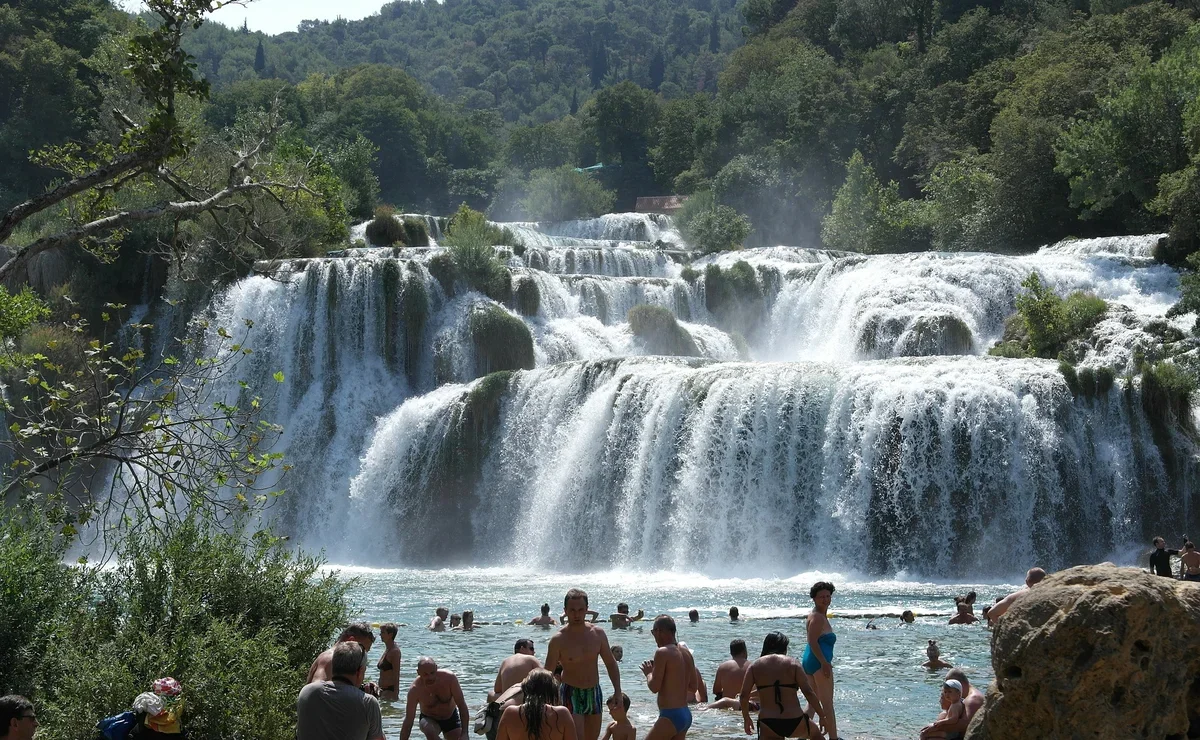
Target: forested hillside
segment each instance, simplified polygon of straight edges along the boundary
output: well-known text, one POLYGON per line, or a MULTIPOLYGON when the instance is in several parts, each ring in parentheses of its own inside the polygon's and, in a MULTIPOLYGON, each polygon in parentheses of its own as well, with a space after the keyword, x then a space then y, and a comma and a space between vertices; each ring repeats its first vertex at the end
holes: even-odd
MULTIPOLYGON (((616 209, 629 209, 638 195, 702 193, 684 219, 702 224, 690 233, 705 244, 738 242, 739 227, 713 235, 712 226, 748 217, 747 244, 821 245, 870 252, 918 249, 1021 249, 1068 236, 1172 229, 1172 245, 1162 256, 1178 264, 1195 248, 1200 130, 1200 37, 1194 3, 1059 0, 1045 3, 944 0, 693 0, 689 3, 537 0, 458 0, 444 3, 392 2, 364 21, 309 22, 296 32, 270 38, 206 23, 185 40, 213 91, 199 118, 214 133, 277 101, 294 137, 326 156, 344 185, 348 212, 367 217, 378 203, 448 214, 464 201, 501 219, 586 215, 613 201, 579 181, 590 177, 614 194, 616 209), (580 197, 543 207, 550 195, 565 189, 580 197), (587 177, 568 170, 604 163, 587 177)), ((22 74, 0 109, 6 201, 41 187, 50 175, 23 156, 37 146, 94 137, 105 48, 134 24, 99 0, 56 0, 35 24, 24 11, 4 4, 2 75, 22 74)))

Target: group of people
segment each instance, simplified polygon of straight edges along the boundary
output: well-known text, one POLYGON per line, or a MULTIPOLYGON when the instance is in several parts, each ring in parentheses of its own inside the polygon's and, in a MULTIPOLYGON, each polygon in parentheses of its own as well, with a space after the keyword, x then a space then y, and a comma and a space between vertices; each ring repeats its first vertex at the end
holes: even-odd
POLYGON ((1149 559, 1150 571, 1160 576, 1169 577, 1174 577, 1171 561, 1171 556, 1178 556, 1180 560, 1179 578, 1186 581, 1195 582, 1200 582, 1200 553, 1192 541, 1185 534, 1182 549, 1170 549, 1166 547, 1165 539, 1160 536, 1154 538, 1153 543, 1155 549, 1150 553, 1149 559))
MULTIPOLYGON (((560 629, 550 637, 544 664, 535 657, 535 643, 526 637, 516 641, 513 654, 502 661, 481 722, 490 740, 599 740, 605 708, 611 719, 603 740, 635 740, 636 730, 627 718, 631 700, 622 690, 618 659, 583 590, 571 589, 565 596, 560 629), (602 663, 613 692, 606 700, 599 680, 602 663)), ((743 639, 731 642, 730 659, 719 665, 712 685, 714 696, 708 708, 741 710, 747 734, 755 734, 752 712, 758 713, 758 736, 767 740, 838 735, 833 700, 833 659, 836 637, 827 616, 835 586, 820 581, 810 591, 814 606, 807 619, 806 643, 800 659, 788 656, 789 639, 777 631, 766 636, 760 657, 750 661, 743 639), (808 705, 805 709, 798 698, 802 693, 808 705)), ((389 623, 379 629, 387 647, 377 665, 380 675, 378 683, 366 682, 367 654, 375 639, 368 624, 349 624, 331 648, 316 658, 298 698, 298 740, 379 740, 383 738, 379 698, 398 699, 400 649, 395 645, 396 625, 389 623)), ((648 688, 657 698, 659 715, 644 740, 683 740, 692 724, 692 706, 708 697, 690 648, 678 640, 675 620, 667 614, 653 618, 651 630, 657 649, 640 667, 648 688)), ((417 676, 408 689, 399 740, 409 740, 415 724, 428 739, 460 740, 469 710, 457 677, 427 656, 417 660, 417 676)), ((608 620, 614 628, 624 629, 647 618, 642 609, 634 613, 622 602, 608 620)), ((547 604, 530 624, 556 626, 547 604)), ((440 608, 430 630, 444 630, 450 612, 440 608)), ((730 610, 731 623, 740 621, 736 606, 730 610)), ((699 613, 692 609, 688 620, 699 622, 699 613)))

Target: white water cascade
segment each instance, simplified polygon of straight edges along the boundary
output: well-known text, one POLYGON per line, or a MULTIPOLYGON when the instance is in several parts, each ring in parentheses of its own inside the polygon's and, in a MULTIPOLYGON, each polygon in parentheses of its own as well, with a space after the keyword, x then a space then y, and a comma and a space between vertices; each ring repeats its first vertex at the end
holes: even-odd
POLYGON ((558 570, 628 567, 743 574, 847 566, 867 572, 1008 575, 1037 562, 1051 567, 1105 558, 1167 524, 1196 523, 1190 440, 1143 412, 1136 381, 1123 378, 1148 321, 1161 318, 1178 296, 1178 273, 1147 258, 1157 236, 1084 240, 1049 246, 1032 255, 958 254, 860 255, 785 247, 743 251, 681 264, 678 235, 667 218, 621 214, 566 224, 506 224, 527 245, 506 251, 516 297, 536 292, 536 307, 443 286, 425 265, 439 250, 356 250, 349 257, 294 261, 272 279, 252 276, 229 288, 208 310, 224 326, 253 318, 260 382, 279 369, 287 378, 267 417, 285 427, 284 453, 294 466, 279 523, 299 544, 322 548, 339 561, 379 565, 500 564, 514 559, 558 570), (1114 365, 1118 382, 1099 397, 1072 396, 1055 362, 984 357, 1012 313, 1021 282, 1034 270, 1060 293, 1086 289, 1111 302, 1103 337, 1081 364, 1114 365), (524 323, 533 342, 532 369, 481 379, 472 315, 497 308, 524 323), (643 304, 667 310, 696 351, 694 358, 649 356, 660 347, 633 332, 626 316, 643 304))

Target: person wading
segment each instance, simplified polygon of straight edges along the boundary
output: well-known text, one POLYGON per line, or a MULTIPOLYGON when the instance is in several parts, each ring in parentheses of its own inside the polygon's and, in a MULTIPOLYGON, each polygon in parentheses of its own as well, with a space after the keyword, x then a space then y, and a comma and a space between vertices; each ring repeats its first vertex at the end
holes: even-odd
POLYGON ((501 717, 496 740, 576 740, 575 723, 569 710, 564 707, 554 706, 557 699, 554 676, 544 669, 535 669, 520 684, 523 697, 522 704, 505 708, 501 717))
POLYGON ((619 668, 610 648, 607 635, 603 629, 585 621, 585 617, 589 614, 587 594, 580 589, 570 589, 564 598, 565 624, 549 641, 545 666, 552 671, 561 664, 561 703, 570 710, 574 721, 577 740, 598 740, 601 730, 603 709, 605 705, 599 683, 597 659, 602 660, 612 684, 614 695, 621 695, 619 668))

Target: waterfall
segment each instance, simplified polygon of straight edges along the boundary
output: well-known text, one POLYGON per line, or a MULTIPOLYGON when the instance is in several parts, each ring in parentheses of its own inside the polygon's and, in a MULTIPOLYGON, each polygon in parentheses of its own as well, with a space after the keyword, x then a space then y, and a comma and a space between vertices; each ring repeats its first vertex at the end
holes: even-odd
POLYGON ((1191 501, 1193 458, 1190 434, 1167 425, 1142 398, 1139 379, 1124 376, 1160 342, 1145 328, 1179 298, 1179 273, 1149 258, 1160 235, 1065 241, 1024 256, 930 253, 871 256, 784 246, 687 259, 670 218, 637 214, 614 214, 581 222, 504 224, 525 246, 498 248, 511 273, 513 298, 498 302, 463 285, 445 285, 429 271, 440 249, 353 248, 339 257, 261 265, 274 275, 244 278, 217 297, 207 311, 213 326, 239 327, 250 318, 255 361, 243 380, 254 389, 268 384, 277 369, 286 377, 265 415, 285 428, 281 447, 293 469, 275 527, 341 561, 389 565, 498 564, 515 558, 566 571, 595 567, 597 553, 607 553, 601 565, 742 573, 844 567, 881 574, 1008 576, 1036 562, 1051 567, 1104 558, 1160 527, 1200 522, 1191 501), (1089 290, 1111 304, 1081 365, 1115 368, 1118 382, 1100 397, 1073 396, 1054 361, 987 358, 1032 271, 1060 293, 1089 290), (522 323, 533 343, 532 369, 487 375, 470 317, 481 311, 522 323), (657 318, 673 343, 635 333, 627 317, 639 305, 657 318), (696 358, 651 356, 683 347, 696 358))
POLYGON ((407 560, 428 561, 428 533, 446 529, 441 517, 470 511, 473 560, 503 563, 511 552, 547 568, 586 569, 599 552, 610 566, 791 573, 848 560, 869 572, 1001 576, 1035 563, 1099 560, 1117 546, 1141 537, 1144 526, 1161 527, 1179 521, 1191 507, 1190 496, 1173 489, 1147 419, 1124 386, 1086 404, 1073 399, 1053 361, 961 357, 844 364, 799 363, 713 364, 658 359, 566 364, 514 376, 490 432, 469 443, 447 431, 475 387, 443 393, 435 410, 427 398, 413 400, 383 420, 351 489, 358 505, 378 511, 385 501, 404 501, 403 515, 380 523, 407 560), (465 459, 482 461, 458 500, 444 501, 436 484, 439 466, 465 459))

